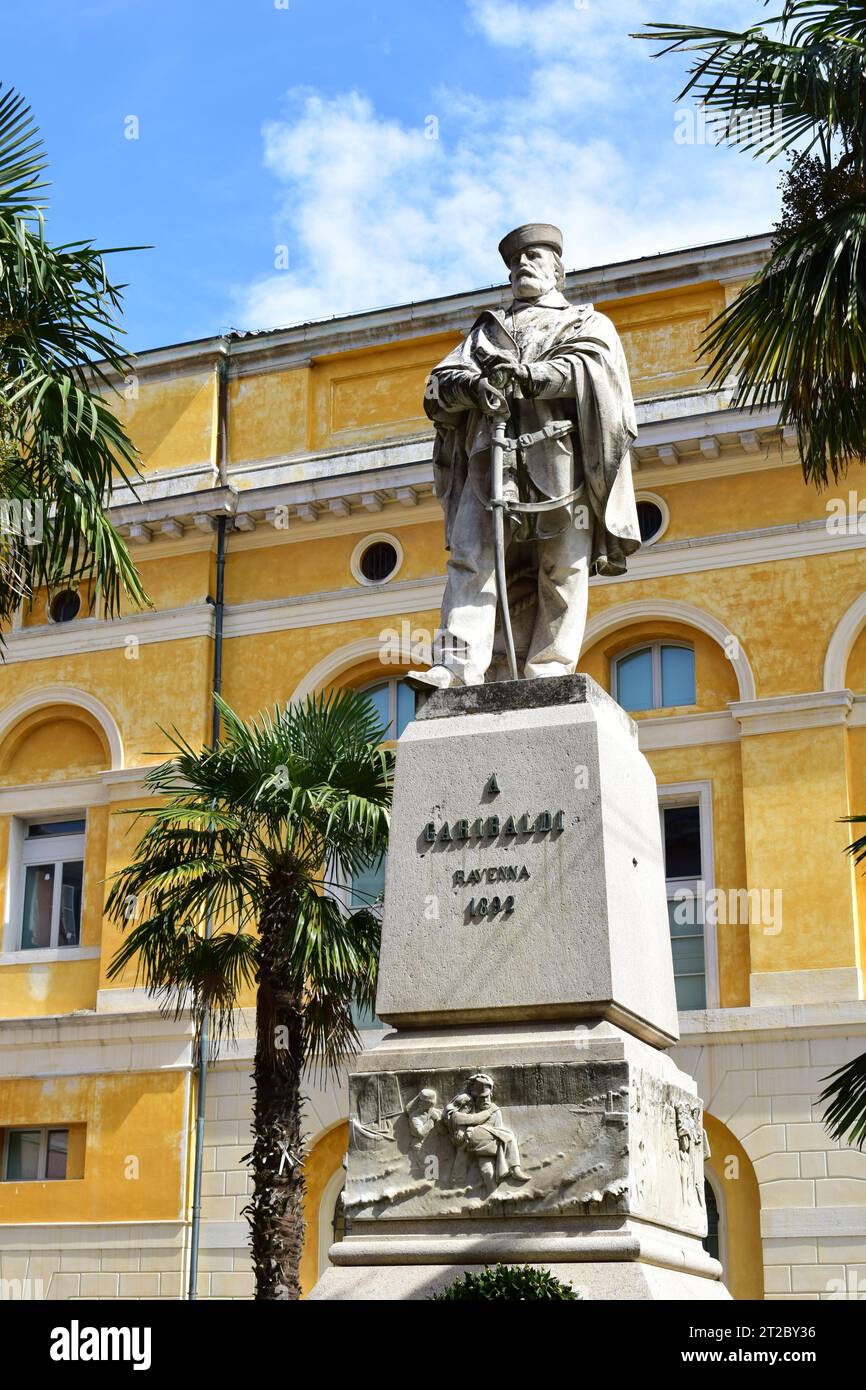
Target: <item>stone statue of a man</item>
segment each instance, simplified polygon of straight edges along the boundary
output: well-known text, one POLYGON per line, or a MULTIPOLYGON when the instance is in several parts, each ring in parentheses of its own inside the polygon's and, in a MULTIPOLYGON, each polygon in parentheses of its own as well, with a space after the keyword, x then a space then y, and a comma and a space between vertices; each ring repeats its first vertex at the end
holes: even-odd
POLYGON ((441 617, 442 645, 431 671, 410 673, 415 680, 434 687, 480 684, 502 671, 502 644, 497 642, 497 601, 493 524, 490 504, 492 439, 496 420, 506 419, 504 485, 507 582, 515 645, 526 679, 574 673, 585 630, 588 576, 622 574, 640 539, 628 450, 636 435, 634 408, 622 345, 612 323, 589 304, 571 305, 563 295, 562 233, 550 224, 527 224, 509 233, 498 247, 509 270, 513 301, 507 309, 482 312, 466 339, 431 372, 424 407, 436 428, 434 470, 436 491, 445 512, 448 576, 441 617))

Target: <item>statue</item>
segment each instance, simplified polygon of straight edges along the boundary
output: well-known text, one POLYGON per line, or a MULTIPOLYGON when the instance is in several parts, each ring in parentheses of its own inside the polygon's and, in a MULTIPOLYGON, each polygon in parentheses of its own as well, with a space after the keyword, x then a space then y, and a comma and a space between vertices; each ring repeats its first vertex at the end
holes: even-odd
POLYGON ((442 1122, 455 1148, 455 1158, 450 1180, 451 1186, 462 1186, 465 1180, 469 1157, 475 1158, 488 1193, 492 1192, 506 1177, 522 1183, 530 1180, 521 1167, 518 1144, 514 1133, 504 1126, 501 1113, 493 1101, 494 1082, 488 1074, 481 1072, 469 1078, 466 1092, 460 1093, 446 1106, 442 1116, 442 1122))
POLYGON ((590 574, 619 575, 641 543, 628 454, 637 429, 623 346, 611 322, 589 304, 572 305, 563 297, 562 233, 550 224, 527 224, 509 233, 498 246, 509 271, 513 300, 509 308, 482 312, 466 339, 431 372, 425 395, 425 411, 435 425, 434 472, 436 491, 445 513, 448 576, 441 617, 442 642, 431 671, 409 673, 412 683, 422 688, 481 684, 501 673, 519 679, 518 656, 526 679, 573 674, 582 645, 590 574), (497 604, 500 612, 500 641, 496 652, 497 604))

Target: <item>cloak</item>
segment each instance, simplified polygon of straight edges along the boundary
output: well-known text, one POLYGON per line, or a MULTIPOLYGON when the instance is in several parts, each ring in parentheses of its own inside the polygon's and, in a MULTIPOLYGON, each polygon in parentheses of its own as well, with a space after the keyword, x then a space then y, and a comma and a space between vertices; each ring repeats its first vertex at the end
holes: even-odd
POLYGON ((447 548, 463 488, 468 481, 483 502, 489 502, 491 421, 471 400, 472 382, 503 361, 546 364, 558 371, 564 383, 554 397, 512 398, 508 432, 513 437, 537 433, 554 422, 572 424, 571 433, 547 435, 517 452, 517 483, 523 502, 566 497, 584 484, 584 493, 563 508, 533 514, 531 532, 524 525, 517 539, 543 539, 569 526, 577 504, 589 507, 593 531, 591 574, 620 575, 626 571, 626 557, 641 546, 629 451, 638 431, 623 346, 611 321, 588 305, 535 308, 532 330, 518 347, 501 309, 483 312, 464 341, 430 373, 424 408, 437 429, 433 460, 436 493, 444 509, 447 548))

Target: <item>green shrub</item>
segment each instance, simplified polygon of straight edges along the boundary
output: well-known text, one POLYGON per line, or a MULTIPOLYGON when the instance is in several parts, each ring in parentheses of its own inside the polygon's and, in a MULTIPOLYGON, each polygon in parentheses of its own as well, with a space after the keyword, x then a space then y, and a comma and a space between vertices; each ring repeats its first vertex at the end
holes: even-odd
POLYGON ((552 1275, 548 1270, 522 1265, 518 1266, 500 1264, 484 1268, 479 1274, 467 1273, 436 1294, 431 1296, 432 1301, 470 1300, 489 1301, 502 1299, 516 1301, 543 1300, 577 1300, 582 1298, 582 1294, 552 1275))

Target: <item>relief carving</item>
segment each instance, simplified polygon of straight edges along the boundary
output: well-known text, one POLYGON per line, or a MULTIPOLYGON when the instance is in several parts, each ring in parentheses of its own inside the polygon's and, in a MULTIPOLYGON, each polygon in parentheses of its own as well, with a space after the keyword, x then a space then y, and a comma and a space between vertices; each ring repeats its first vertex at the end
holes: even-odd
POLYGON ((682 1201, 687 1204, 691 1198, 695 1198, 702 1209, 705 1205, 703 1164, 705 1157, 709 1157, 709 1148, 702 1122, 702 1106, 698 1101, 680 1102, 674 1106, 676 1129, 679 1149, 682 1201))
POLYGON ((470 1077, 465 1091, 456 1095, 446 1108, 442 1118, 456 1152, 450 1180, 452 1187, 464 1185, 469 1159, 474 1158, 477 1162, 487 1192, 492 1192, 506 1177, 522 1183, 530 1181, 528 1175, 522 1170, 517 1140, 513 1132, 504 1125, 500 1111, 493 1102, 494 1081, 488 1073, 479 1072, 470 1077))
POLYGON ((626 1064, 610 1062, 505 1067, 489 1072, 382 1073, 351 1077, 351 1108, 346 1207, 353 1219, 515 1213, 619 1214, 628 1208, 628 1077, 626 1064))

